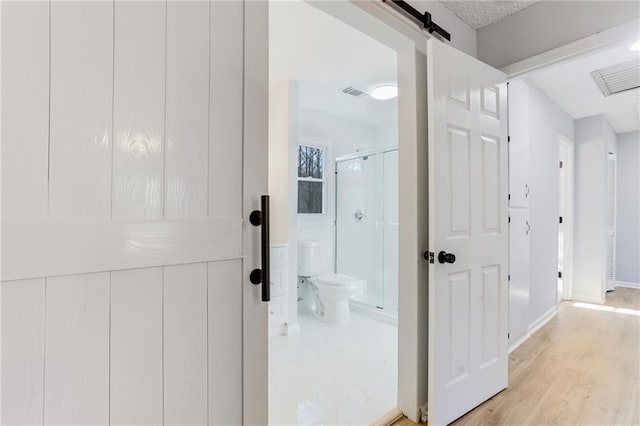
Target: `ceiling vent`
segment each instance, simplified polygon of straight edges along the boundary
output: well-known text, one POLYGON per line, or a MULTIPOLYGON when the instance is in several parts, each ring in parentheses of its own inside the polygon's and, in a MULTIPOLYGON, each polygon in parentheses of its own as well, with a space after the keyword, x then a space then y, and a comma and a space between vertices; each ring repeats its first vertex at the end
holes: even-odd
POLYGON ((348 94, 355 97, 360 97, 365 96, 368 94, 366 92, 360 89, 356 88, 352 86, 342 89, 342 93, 348 94))
POLYGON ((591 72, 591 75, 605 97, 614 94, 638 88, 640 87, 640 58, 628 61, 604 68, 591 72))

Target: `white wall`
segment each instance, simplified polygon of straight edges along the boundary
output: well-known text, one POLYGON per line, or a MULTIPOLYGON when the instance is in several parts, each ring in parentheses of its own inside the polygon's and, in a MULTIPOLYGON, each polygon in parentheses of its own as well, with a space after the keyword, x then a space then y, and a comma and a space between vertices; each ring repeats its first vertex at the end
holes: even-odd
POLYGON ((640 286, 640 131, 617 134, 617 205, 616 278, 617 282, 634 283, 640 286))
POLYGON ((617 136, 614 130, 606 118, 607 117, 603 117, 604 122, 603 123, 603 137, 606 144, 607 152, 616 155, 617 153, 617 136))
POLYGON ((559 188, 558 148, 560 135, 570 139, 574 138, 574 120, 531 82, 529 86, 530 146, 529 185, 530 189, 529 202, 531 231, 530 236, 530 299, 529 314, 530 324, 534 322, 557 304, 557 279, 559 188))
POLYGON ((395 121, 387 123, 381 123, 373 127, 373 132, 374 134, 372 142, 374 147, 381 147, 398 146, 398 123, 396 119, 395 121))
MULTIPOLYGON (((393 123, 381 125, 372 125, 358 122, 309 108, 300 108, 298 118, 299 134, 318 138, 329 139, 333 141, 334 149, 334 158, 355 152, 358 150, 370 149, 386 145, 377 145, 382 142, 381 137, 376 137, 382 128, 390 129, 384 131, 387 135, 394 130, 393 123)), ((394 141, 390 144, 397 144, 397 136, 394 141)))
MULTIPOLYGON (((381 37, 386 41, 388 46, 397 49, 404 47, 408 38, 416 42, 418 50, 424 53, 426 48, 425 39, 431 37, 426 31, 421 29, 412 18, 409 18, 389 2, 353 1, 355 2, 341 1, 306 0, 316 7, 336 16, 344 16, 355 28, 364 33, 376 37, 381 37), (375 22, 376 18, 388 23, 390 28, 381 28, 379 22, 375 22), (358 9, 365 10, 369 15, 360 14, 358 9), (400 19, 389 19, 389 14, 400 19)), ((477 52, 476 31, 436 0, 415 0, 410 3, 421 12, 430 11, 433 20, 451 34, 451 42, 446 42, 453 47, 475 57, 477 52)))
POLYGON ((604 302, 606 287, 606 258, 607 236, 606 192, 607 170, 607 153, 612 131, 604 116, 600 115, 580 119, 575 121, 575 219, 573 299, 591 302, 604 302))
POLYGON ((497 68, 503 67, 605 30, 630 21, 640 18, 640 3, 635 1, 541 1, 517 13, 479 30, 477 35, 478 55, 479 59, 497 68))
POLYGON ((288 227, 287 222, 287 185, 289 149, 289 139, 293 128, 295 133, 295 121, 292 116, 296 113, 297 82, 284 81, 272 82, 269 92, 269 175, 268 179, 270 200, 270 236, 272 244, 283 244, 287 242, 288 227))
MULTIPOLYGON (((289 158, 295 158, 296 152, 290 149, 292 139, 297 141, 298 87, 298 82, 286 80, 270 81, 269 94, 269 135, 268 166, 268 182, 270 199, 271 241, 272 247, 297 241, 296 211, 294 206, 290 205, 288 199, 290 166, 289 158), (293 224, 289 223, 294 220, 293 224)), ((287 247, 286 284, 287 298, 286 307, 286 322, 294 328, 297 324, 297 294, 296 290, 297 252, 287 247)))
POLYGON ((283 80, 316 81, 346 81, 355 83, 366 88, 396 76, 395 52, 379 42, 313 6, 304 0, 269 1, 270 27, 270 81, 275 82, 283 80))
MULTIPOLYGON (((335 206, 333 205, 335 197, 335 177, 333 171, 335 158, 359 151, 384 147, 397 144, 397 123, 370 125, 346 119, 323 112, 307 108, 299 108, 297 116, 299 138, 306 137, 328 145, 330 157, 328 163, 328 197, 329 205, 328 214, 323 217, 312 217, 298 216, 298 240, 316 239, 329 240, 333 242, 334 234, 335 206)), ((291 189, 291 202, 296 205, 295 188, 291 189)), ((297 145, 299 141, 292 139, 290 143, 297 145)), ((296 184, 295 176, 290 180, 291 184, 296 184)), ((295 162, 296 158, 290 160, 295 162)))

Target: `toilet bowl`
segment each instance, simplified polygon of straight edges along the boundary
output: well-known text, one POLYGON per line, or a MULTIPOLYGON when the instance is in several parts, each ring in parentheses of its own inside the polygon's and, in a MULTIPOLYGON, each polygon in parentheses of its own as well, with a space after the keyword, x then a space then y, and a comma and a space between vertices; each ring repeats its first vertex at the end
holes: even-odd
POLYGON ((315 308, 312 314, 317 318, 331 324, 344 324, 350 319, 349 300, 354 293, 359 283, 357 279, 346 275, 336 274, 325 274, 309 278, 315 295, 315 308))
POLYGON ((345 324, 349 319, 349 300, 359 286, 363 285, 362 281, 350 276, 333 273, 332 244, 328 241, 299 241, 298 246, 298 274, 302 279, 310 284, 313 301, 312 312, 315 317, 330 324, 345 324))

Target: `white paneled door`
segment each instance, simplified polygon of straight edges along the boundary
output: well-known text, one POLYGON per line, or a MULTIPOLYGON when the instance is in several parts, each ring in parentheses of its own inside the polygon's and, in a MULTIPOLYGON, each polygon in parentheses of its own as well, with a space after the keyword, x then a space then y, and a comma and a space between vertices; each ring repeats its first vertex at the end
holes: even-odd
POLYGON ((461 52, 432 39, 428 43, 429 208, 429 237, 433 260, 429 275, 429 403, 428 410, 429 424, 436 425, 448 424, 500 391, 507 386, 507 302, 508 233, 507 212, 507 119, 506 75, 461 52))
POLYGON ((615 289, 616 238, 616 155, 608 152, 607 157, 607 244, 606 277, 606 290, 610 291, 615 289))
POLYGON ((260 288, 249 282, 249 271, 260 266, 260 229, 248 223, 249 213, 259 207, 260 195, 266 193, 267 9, 265 2, 219 1, 71 1, 1 2, 2 105, 1 188, 1 425, 111 424, 116 425, 210 425, 267 424, 267 309, 260 299, 260 288))

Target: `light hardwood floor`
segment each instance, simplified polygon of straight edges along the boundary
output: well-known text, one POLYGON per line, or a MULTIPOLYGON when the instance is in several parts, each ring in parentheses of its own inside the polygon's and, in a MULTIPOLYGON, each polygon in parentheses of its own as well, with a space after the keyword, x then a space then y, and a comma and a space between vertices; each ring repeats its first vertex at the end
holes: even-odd
MULTIPOLYGON (((615 291, 608 293, 606 305, 581 304, 570 301, 560 304, 558 315, 510 355, 508 388, 456 421, 453 425, 640 425, 640 290, 617 287, 615 291)), ((416 424, 404 418, 394 424, 406 426, 416 424)))

